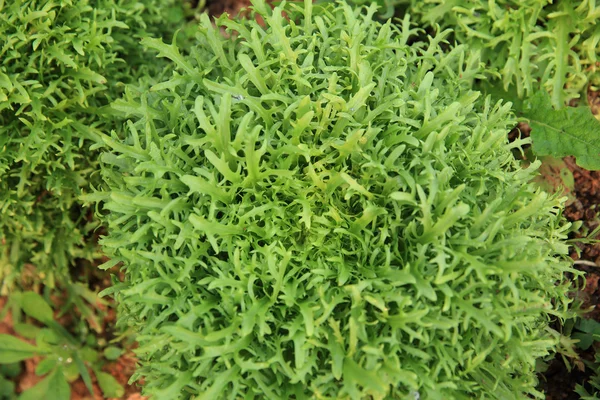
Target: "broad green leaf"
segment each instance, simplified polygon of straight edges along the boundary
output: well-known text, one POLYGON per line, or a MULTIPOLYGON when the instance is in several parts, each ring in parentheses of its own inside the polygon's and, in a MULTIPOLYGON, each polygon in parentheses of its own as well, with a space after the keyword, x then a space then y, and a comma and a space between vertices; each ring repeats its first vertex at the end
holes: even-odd
POLYGON ((24 312, 28 315, 43 323, 47 324, 53 321, 53 313, 52 309, 44 299, 38 294, 34 292, 29 291, 24 293, 21 298, 21 306, 24 312))
POLYGON ((111 375, 107 373, 100 371, 96 371, 96 377, 101 390, 105 398, 121 398, 124 394, 124 389, 122 385, 111 375))
POLYGON ((557 110, 553 108, 548 94, 544 91, 538 91, 526 104, 523 116, 527 118, 532 129, 531 134, 534 153, 539 156, 545 156, 549 155, 555 157, 575 156, 578 165, 589 170, 600 170, 600 123, 593 115, 588 107, 568 107, 557 110))
POLYGON ((38 332, 35 339, 38 346, 43 347, 41 346, 56 345, 61 342, 61 337, 59 333, 53 329, 47 328, 41 328, 38 332))
POLYGON ((124 351, 120 348, 114 346, 110 346, 106 348, 105 348, 103 353, 106 359, 111 360, 115 360, 119 358, 123 352, 124 351))
POLYGON ((73 363, 67 364, 64 368, 64 374, 68 382, 73 382, 80 378, 81 374, 80 375, 79 370, 77 364, 72 362, 73 363))
POLYGON ((17 323, 15 324, 14 325, 14 329, 16 333, 25 338, 30 339, 35 339, 39 333, 40 328, 34 325, 25 323, 17 323))
MULTIPOLYGON (((85 346, 78 351, 78 353, 82 360, 90 364, 93 364, 97 362, 100 358, 98 351, 97 351, 91 347, 87 346, 85 346)), ((92 345, 95 344, 94 336, 93 335, 87 337, 91 339, 92 345)))
POLYGON ((5 334, 0 334, 0 364, 8 364, 24 360, 30 358, 39 353, 39 349, 36 347, 13 336, 5 334))
POLYGON ((600 323, 593 319, 589 318, 580 318, 577 322, 575 326, 577 329, 583 332, 593 334, 600 334, 600 323))
POLYGON ((41 361, 37 366, 35 371, 36 375, 41 376, 46 374, 52 370, 57 364, 57 358, 55 357, 48 357, 41 361))
POLYGON ((22 370, 22 363, 18 362, 14 362, 16 363, 8 364, 0 364, 0 375, 6 377, 10 378, 14 378, 21 374, 22 370))
POLYGON ((589 333, 576 332, 571 335, 572 340, 573 339, 578 340, 576 344, 578 348, 585 351, 586 350, 594 343, 594 339, 593 335, 589 333))
POLYGON ((58 368, 32 388, 28 389, 20 395, 19 400, 38 400, 42 399, 47 400, 69 400, 71 395, 70 387, 63 374, 62 369, 58 368))
POLYGON ((1 375, 0 376, 0 398, 3 399, 10 399, 14 398, 16 388, 15 383, 1 375))

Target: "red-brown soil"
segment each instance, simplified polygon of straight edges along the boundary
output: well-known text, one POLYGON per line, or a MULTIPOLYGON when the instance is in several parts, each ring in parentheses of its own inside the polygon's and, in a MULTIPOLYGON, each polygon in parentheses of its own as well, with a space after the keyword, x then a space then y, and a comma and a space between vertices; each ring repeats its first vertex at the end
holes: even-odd
MULTIPOLYGON (((591 232, 599 226, 600 220, 598 216, 600 209, 600 171, 591 172, 578 167, 571 156, 564 160, 568 168, 572 171, 575 183, 574 192, 574 199, 566 208, 564 213, 569 221, 583 221, 583 226, 579 233, 572 236, 575 238, 585 236, 587 232, 591 232)), ((581 308, 591 310, 583 316, 600 322, 600 289, 599 285, 600 277, 600 243, 578 243, 576 248, 572 249, 571 256, 575 261, 575 267, 585 273, 585 288, 576 292, 575 296, 584 303, 581 308)), ((598 373, 585 368, 581 361, 571 360, 572 367, 570 371, 561 357, 556 357, 542 377, 543 381, 541 385, 546 394, 546 400, 577 400, 581 397, 574 392, 575 385, 585 383, 590 375, 598 373)), ((596 349, 592 346, 589 350, 579 353, 581 360, 593 361, 596 349)))

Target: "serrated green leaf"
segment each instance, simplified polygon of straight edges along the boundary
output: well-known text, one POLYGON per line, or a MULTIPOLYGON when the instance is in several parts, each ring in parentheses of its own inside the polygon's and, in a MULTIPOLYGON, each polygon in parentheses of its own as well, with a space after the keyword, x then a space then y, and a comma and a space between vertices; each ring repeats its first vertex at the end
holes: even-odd
POLYGON ((555 157, 575 156, 578 165, 589 170, 600 170, 600 123, 593 115, 588 107, 568 107, 557 110, 552 107, 550 96, 544 91, 539 91, 528 101, 522 116, 527 118, 532 129, 531 135, 534 154, 541 156, 549 155, 555 157))

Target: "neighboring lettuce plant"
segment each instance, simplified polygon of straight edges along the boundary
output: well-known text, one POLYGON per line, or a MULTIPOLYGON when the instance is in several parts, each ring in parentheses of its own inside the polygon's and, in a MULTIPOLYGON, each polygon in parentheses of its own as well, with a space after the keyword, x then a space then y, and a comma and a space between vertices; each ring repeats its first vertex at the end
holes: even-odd
POLYGON ((262 0, 254 0, 256 15, 246 21, 203 18, 195 46, 186 57, 176 45, 149 38, 142 42, 172 62, 173 75, 144 92, 130 90, 113 106, 129 119, 125 131, 101 134, 103 187, 84 199, 96 203, 109 228, 102 247, 112 258, 103 268, 121 264, 125 279, 104 292, 115 295, 120 305, 119 323, 138 332, 141 367, 134 377, 145 381, 145 393, 157 399, 391 399, 544 398, 536 389, 535 360, 553 354, 559 335, 548 327, 550 319, 566 317, 569 301, 563 273, 570 270, 565 241, 568 228, 561 215, 562 200, 530 185, 539 161, 522 170, 510 151, 523 143, 508 144, 507 133, 517 123, 507 103, 493 102, 470 89, 474 79, 483 79, 478 58, 461 47, 448 48, 445 33, 418 43, 406 17, 401 27, 373 21, 374 7, 363 13, 344 4, 315 6, 309 1, 272 8, 262 0), (232 34, 226 39, 219 34, 221 28, 232 34))
POLYGON ((5 293, 12 288, 24 262, 34 264, 46 284, 53 287, 57 280, 68 279, 68 266, 77 258, 94 258, 95 252, 94 240, 88 240, 97 224, 89 210, 82 207, 77 198, 95 178, 92 173, 98 168, 97 154, 88 149, 98 132, 112 126, 110 114, 104 111, 105 106, 121 94, 123 83, 129 83, 157 68, 160 63, 143 53, 138 41, 150 35, 171 37, 176 23, 183 15, 181 1, 139 0, 29 0, 0 2, 0 39, 2 43, 0 73, 0 291, 5 293))
POLYGON ((598 78, 596 63, 599 51, 600 31, 596 23, 600 15, 600 9, 593 1, 581 0, 568 0, 557 2, 546 0, 500 0, 476 2, 465 0, 439 0, 421 1, 413 0, 409 12, 419 15, 419 19, 425 22, 453 28, 455 38, 461 43, 468 43, 472 49, 481 49, 484 61, 501 72, 501 83, 506 91, 513 86, 520 98, 531 97, 542 87, 552 94, 552 105, 556 108, 563 107, 569 100, 581 97, 590 78, 598 78))
MULTIPOLYGON (((566 0, 558 2, 549 0, 504 0, 482 1, 458 0, 379 0, 384 16, 389 18, 393 13, 389 9, 395 7, 395 13, 409 12, 423 26, 453 30, 452 39, 468 46, 471 51, 480 51, 486 66, 497 71, 497 77, 483 82, 486 90, 500 98, 508 99, 517 103, 515 109, 518 115, 529 120, 532 127, 533 149, 536 155, 560 157, 572 155, 577 156, 577 163, 584 168, 600 170, 600 125, 585 105, 587 85, 600 83, 600 76, 597 65, 600 46, 600 28, 597 23, 600 13, 600 8, 594 1, 580 0, 566 0), (581 107, 564 109, 569 102, 578 98, 581 107)), ((350 4, 363 4, 366 0, 349 0, 350 4)))

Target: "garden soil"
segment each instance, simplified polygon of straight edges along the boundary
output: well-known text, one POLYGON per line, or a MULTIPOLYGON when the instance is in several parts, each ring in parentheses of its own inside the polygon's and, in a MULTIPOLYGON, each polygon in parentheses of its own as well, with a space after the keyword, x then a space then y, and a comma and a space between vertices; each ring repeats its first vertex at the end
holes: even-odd
POLYGON ((218 16, 224 13, 226 13, 233 17, 238 16, 238 15, 242 9, 250 5, 250 0, 207 0, 206 5, 209 14, 213 16, 218 16))
MULTIPOLYGON (((565 158, 565 163, 573 174, 574 182, 574 200, 565 210, 565 216, 571 221, 583 221, 583 226, 579 233, 572 235, 574 238, 581 237, 597 228, 599 224, 598 212, 600 211, 600 171, 591 172, 578 167, 572 158, 565 158)), ((583 316, 600 322, 600 243, 592 243, 586 244, 580 243, 571 252, 571 256, 575 261, 577 269, 584 272, 585 282, 585 288, 575 290, 573 295, 579 300, 583 302, 583 308, 591 310, 583 316)), ((569 360, 570 369, 561 357, 557 356, 550 364, 548 369, 543 375, 541 385, 546 394, 546 400, 578 400, 579 396, 573 391, 577 384, 583 384, 594 371, 585 368, 581 360, 569 360)), ((590 349, 580 354, 582 360, 593 361, 596 350, 593 345, 590 349)), ((574 282, 575 287, 579 284, 574 282)))

